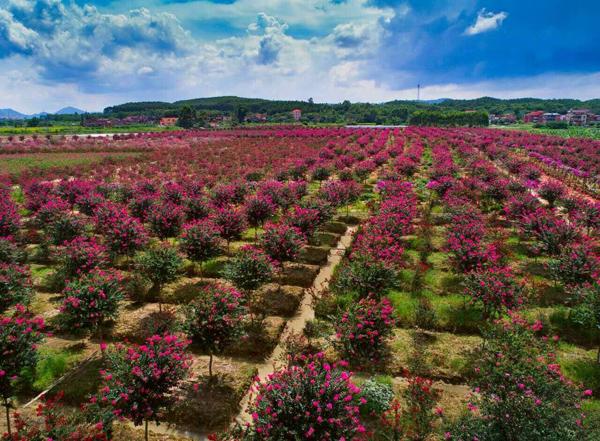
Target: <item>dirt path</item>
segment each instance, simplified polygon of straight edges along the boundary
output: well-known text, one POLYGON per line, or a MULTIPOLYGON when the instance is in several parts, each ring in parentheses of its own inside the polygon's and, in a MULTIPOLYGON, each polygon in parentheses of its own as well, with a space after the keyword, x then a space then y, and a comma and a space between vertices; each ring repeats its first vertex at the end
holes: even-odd
MULTIPOLYGON (((337 246, 330 251, 327 263, 323 265, 315 279, 311 288, 307 289, 301 303, 295 316, 288 321, 285 328, 280 337, 279 343, 275 348, 269 359, 258 367, 258 376, 261 380, 265 378, 276 370, 281 367, 285 349, 283 343, 286 337, 291 333, 301 333, 308 321, 314 319, 315 315, 312 302, 314 296, 321 293, 328 288, 331 277, 335 268, 341 261, 352 242, 353 235, 357 230, 356 225, 348 228, 338 242, 337 246)), ((236 419, 238 423, 243 424, 251 422, 251 417, 248 410, 250 404, 251 392, 249 391, 241 401, 241 409, 236 419)))

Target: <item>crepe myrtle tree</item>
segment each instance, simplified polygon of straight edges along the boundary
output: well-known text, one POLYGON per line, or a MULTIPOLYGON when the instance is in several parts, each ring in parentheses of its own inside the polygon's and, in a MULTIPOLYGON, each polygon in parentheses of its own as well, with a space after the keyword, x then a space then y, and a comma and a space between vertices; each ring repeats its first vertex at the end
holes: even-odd
POLYGON ((93 271, 68 283, 63 292, 64 299, 60 311, 59 319, 65 329, 76 329, 88 331, 99 332, 101 342, 103 338, 103 327, 106 321, 117 317, 119 303, 124 297, 121 278, 119 274, 98 269, 94 269, 93 271))
POLYGON ((33 294, 33 289, 28 268, 19 264, 9 263, 0 263, 0 313, 4 312, 16 304, 29 305, 33 294))
POLYGON ((366 439, 366 430, 360 418, 360 404, 367 401, 360 396, 361 390, 352 382, 352 373, 346 370, 347 363, 342 361, 332 365, 325 361, 322 352, 312 356, 307 356, 301 365, 293 365, 275 372, 254 386, 255 391, 249 410, 252 420, 249 430, 249 439, 264 440, 313 439, 326 441, 341 440, 359 440, 366 439))
POLYGON ((245 215, 242 209, 234 207, 230 205, 226 205, 216 209, 211 219, 218 227, 222 238, 226 241, 228 254, 229 253, 231 241, 241 238, 242 234, 246 229, 246 222, 245 215))
POLYGON ((200 263, 200 275, 203 271, 203 262, 219 254, 221 250, 220 247, 222 241, 218 227, 210 219, 203 219, 190 222, 184 225, 182 233, 180 237, 179 246, 181 251, 189 258, 193 261, 200 263))
POLYGON ((37 347, 43 340, 45 336, 43 319, 39 317, 34 317, 21 305, 17 305, 12 315, 0 317, 0 352, 2 356, 0 363, 0 392, 6 412, 7 433, 12 434, 10 417, 11 399, 14 395, 17 382, 24 370, 34 368, 38 359, 37 347))
POLYGON ((183 310, 185 317, 183 329, 190 339, 200 348, 208 352, 209 356, 209 378, 213 376, 213 355, 221 354, 224 349, 245 334, 243 318, 247 313, 247 308, 242 294, 232 287, 217 283, 209 285, 202 289, 198 297, 188 305, 184 306, 183 310))
POLYGON ((173 394, 174 389, 185 379, 191 366, 191 357, 185 352, 189 342, 174 335, 167 334, 150 336, 144 344, 128 346, 117 345, 106 352, 106 369, 101 371, 103 386, 100 392, 99 401, 113 407, 115 415, 129 419, 136 426, 145 425, 145 440, 148 441, 148 424, 150 420, 159 424, 161 411, 173 404, 175 398, 173 394))
POLYGON ((162 287, 166 284, 174 281, 183 262, 182 259, 175 248, 166 243, 164 243, 147 251, 139 254, 135 258, 135 265, 137 270, 147 279, 152 283, 151 292, 157 299, 159 304, 159 309, 162 313, 162 301, 161 297, 162 291, 162 287))

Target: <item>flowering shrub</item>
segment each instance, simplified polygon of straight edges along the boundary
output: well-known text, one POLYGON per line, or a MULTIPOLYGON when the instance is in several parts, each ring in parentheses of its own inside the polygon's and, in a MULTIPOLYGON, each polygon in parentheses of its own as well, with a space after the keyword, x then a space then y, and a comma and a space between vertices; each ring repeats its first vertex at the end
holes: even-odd
POLYGON ((106 320, 116 319, 119 303, 123 296, 123 291, 121 285, 121 278, 116 274, 96 269, 80 278, 69 282, 63 291, 64 300, 60 310, 60 319, 64 329, 78 329, 95 331, 101 329, 106 320))
POLYGON ((209 216, 211 212, 210 199, 204 194, 194 194, 188 196, 184 201, 184 209, 187 220, 198 220, 203 219, 209 216))
POLYGON ((64 242, 62 247, 59 251, 59 255, 60 265, 57 271, 60 277, 66 281, 88 273, 95 268, 105 266, 107 263, 106 253, 107 251, 106 247, 99 243, 93 238, 77 237, 70 241, 64 242))
POLYGON ((129 210, 132 215, 142 221, 146 221, 151 210, 157 203, 157 195, 152 193, 140 193, 134 195, 128 205, 129 210))
POLYGON ((361 192, 361 186, 353 180, 344 181, 338 180, 330 180, 323 185, 320 191, 320 196, 332 205, 337 207, 349 204, 359 196, 361 192))
POLYGON ((143 253, 138 254, 135 259, 135 265, 137 270, 153 284, 151 291, 159 299, 159 307, 162 308, 160 295, 164 284, 171 282, 176 279, 179 270, 183 262, 176 249, 165 243, 160 246, 149 250, 143 253))
POLYGON ((242 294, 233 288, 220 284, 212 284, 204 288, 196 299, 183 309, 186 317, 183 328, 187 335, 203 350, 207 351, 210 357, 209 366, 209 375, 212 376, 212 368, 213 354, 219 354, 228 346, 244 334, 244 330, 242 318, 247 312, 242 294))
POLYGON ((148 212, 147 221, 149 222, 151 231, 157 236, 162 239, 170 237, 176 237, 179 233, 184 220, 184 215, 182 207, 171 202, 155 203, 148 212))
POLYGON ((83 220, 80 216, 73 213, 62 213, 57 216, 48 224, 44 227, 49 237, 51 243, 55 245, 60 245, 65 242, 70 241, 83 234, 85 230, 85 224, 83 220))
POLYGON ((2 441, 43 441, 54 440, 77 441, 105 441, 109 439, 104 430, 104 424, 100 421, 88 421, 89 415, 70 411, 62 407, 60 401, 64 394, 60 393, 53 397, 41 397, 41 403, 37 406, 36 413, 37 418, 24 418, 18 411, 13 414, 15 430, 11 435, 6 434, 2 437, 2 441))
POLYGON ((245 291, 254 290, 271 280, 275 270, 274 262, 261 250, 251 246, 243 246, 236 254, 233 258, 229 259, 225 267, 223 275, 226 279, 230 280, 237 288, 245 291))
POLYGON ((330 220, 333 215, 334 210, 331 204, 325 200, 320 198, 309 198, 309 199, 302 201, 299 206, 306 209, 317 210, 318 214, 318 225, 322 224, 330 220))
POLYGON ((179 244, 181 250, 192 260, 202 262, 219 254, 221 241, 220 233, 218 227, 211 221, 206 219, 191 222, 184 225, 179 244))
POLYGON ((112 210, 105 216, 101 218, 97 216, 96 221, 98 227, 104 236, 105 243, 109 251, 114 255, 125 255, 129 256, 146 244, 148 240, 147 234, 143 226, 138 219, 127 214, 126 210, 120 209, 112 210))
POLYGON ((565 285, 581 285, 593 282, 593 275, 600 270, 600 263, 599 256, 593 251, 591 246, 587 244, 573 244, 569 246, 562 247, 559 255, 548 263, 548 270, 552 279, 559 281, 565 285))
POLYGON ((145 440, 149 440, 147 427, 148 421, 160 422, 160 413, 162 409, 168 409, 174 401, 173 391, 186 376, 191 364, 190 357, 184 353, 189 342, 181 340, 175 335, 166 334, 162 336, 155 335, 147 339, 145 344, 126 347, 119 345, 106 352, 106 370, 101 371, 104 386, 100 392, 100 402, 113 406, 116 416, 130 419, 134 425, 146 424, 145 440))
POLYGON ((32 286, 28 269, 17 264, 5 263, 0 263, 0 312, 4 312, 11 307, 18 304, 29 305, 33 292, 32 286))
POLYGON ((564 190, 563 186, 554 181, 549 181, 542 184, 538 190, 538 193, 540 197, 547 201, 550 207, 553 207, 556 200, 557 200, 564 194, 564 190))
POLYGON ((384 354, 385 340, 392 333, 395 323, 393 315, 393 307, 388 299, 376 300, 372 297, 368 297, 350 305, 347 310, 343 311, 335 322, 336 332, 336 346, 344 358, 369 362, 379 362, 384 354))
POLYGON ((21 219, 16 206, 7 195, 0 194, 0 237, 5 236, 11 236, 18 233, 21 223, 21 219))
POLYGON ((233 240, 241 238, 242 233, 246 230, 246 222, 244 214, 242 210, 231 206, 225 206, 217 209, 212 218, 213 221, 219 229, 221 235, 226 241, 229 249, 229 243, 233 240))
POLYGON ((547 339, 540 339, 535 334, 541 331, 541 323, 530 325, 516 315, 512 315, 509 319, 502 321, 484 333, 486 343, 480 352, 475 392, 468 405, 471 413, 457 423, 450 429, 447 439, 469 441, 476 439, 498 439, 496 434, 503 434, 502 439, 520 440, 539 439, 562 440, 584 438, 583 417, 580 407, 582 392, 563 376, 547 339))
POLYGON ((312 208, 306 208, 296 205, 286 214, 286 222, 290 225, 296 228, 307 238, 311 237, 322 221, 321 213, 318 209, 312 208))
MULTIPOLYGON (((10 400, 15 391, 15 384, 24 369, 34 368, 38 360, 37 346, 44 338, 44 322, 42 318, 31 316, 22 305, 17 305, 14 312, 11 316, 0 316, 0 353, 2 357, 0 364, 0 393, 3 399, 3 403, 6 409, 7 421, 9 421, 10 400)), ((7 431, 11 433, 10 424, 7 431)))
POLYGON ((396 271, 391 267, 382 262, 374 261, 368 257, 358 255, 340 265, 334 279, 333 288, 339 292, 345 292, 356 293, 361 298, 365 298, 370 295, 381 297, 393 286, 396 280, 396 271))
POLYGON ((249 225, 256 228, 260 226, 275 214, 276 208, 271 199, 266 196, 256 195, 251 197, 246 201, 244 209, 245 209, 245 216, 249 225))
POLYGON ((260 238, 260 243, 266 254, 276 261, 281 262, 288 260, 291 261, 297 257, 301 247, 305 242, 305 238, 299 229, 284 223, 267 223, 264 228, 264 232, 260 238))
POLYGON ((537 249, 550 255, 557 255, 560 251, 561 247, 569 244, 577 238, 578 234, 574 226, 562 219, 557 217, 543 208, 538 208, 537 210, 521 217, 521 227, 524 233, 530 235, 537 243, 537 249))
POLYGON ((584 202, 581 207, 581 208, 577 214, 576 219, 579 225, 580 225, 586 229, 586 233, 589 235, 595 230, 600 229, 600 202, 590 203, 584 202))
POLYGON ((93 192, 89 192, 81 195, 77 197, 76 202, 78 208, 80 212, 88 216, 92 216, 97 208, 101 205, 107 201, 100 193, 93 192))
POLYGON ((524 290, 523 286, 515 281, 515 277, 509 267, 503 267, 494 266, 484 269, 471 272, 467 274, 464 282, 465 286, 465 295, 469 296, 474 302, 478 302, 482 304, 485 318, 496 318, 500 316, 505 312, 519 308, 524 303, 524 290))
POLYGON ((255 385, 255 396, 250 407, 253 421, 250 430, 258 439, 267 440, 299 439, 330 440, 353 440, 364 439, 366 430, 361 421, 359 408, 360 398, 360 389, 353 384, 350 372, 342 370, 346 365, 342 362, 331 365, 323 360, 323 354, 318 354, 308 359, 305 365, 292 367, 278 371, 268 376, 264 382, 255 385))
POLYGON ((36 223, 40 228, 44 228, 49 224, 53 222, 58 218, 65 215, 70 212, 70 207, 68 203, 60 199, 48 199, 37 211, 35 217, 36 223))
POLYGON ((441 396, 440 391, 434 388, 432 380, 418 376, 409 375, 408 386, 404 393, 405 398, 408 406, 408 421, 406 431, 410 439, 421 440, 425 440, 434 428, 433 424, 436 418, 440 413, 441 409, 435 407, 441 396))
POLYGON ((8 236, 9 237, 0 237, 0 263, 21 263, 25 260, 26 256, 25 252, 15 243, 12 237, 8 236))

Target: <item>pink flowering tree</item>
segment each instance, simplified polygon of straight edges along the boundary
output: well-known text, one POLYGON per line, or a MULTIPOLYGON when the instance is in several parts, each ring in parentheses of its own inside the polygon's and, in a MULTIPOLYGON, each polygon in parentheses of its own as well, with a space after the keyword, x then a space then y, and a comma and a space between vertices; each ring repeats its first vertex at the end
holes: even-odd
POLYGON ((558 256, 557 256, 548 263, 547 268, 551 278, 562 283, 565 286, 576 286, 593 282, 594 276, 600 269, 600 257, 588 243, 576 243, 569 246, 562 247, 558 256))
POLYGON ((352 374, 345 370, 346 363, 330 364, 324 361, 321 353, 307 359, 302 366, 294 365, 271 374, 262 382, 254 385, 254 395, 249 411, 252 416, 252 423, 249 430, 259 440, 307 439, 329 441, 346 439, 351 440, 366 439, 366 430, 360 418, 360 390, 352 381, 352 374))
POLYGON ((33 295, 33 290, 30 276, 28 268, 19 264, 9 263, 0 263, 0 313, 4 312, 13 306, 19 304, 28 306, 33 295))
POLYGON ((239 289, 246 292, 260 288, 262 285, 269 282, 275 272, 275 262, 260 249, 249 245, 246 245, 239 250, 227 263, 224 270, 224 277, 232 283, 239 289))
POLYGON ((286 222, 290 225, 296 228, 307 238, 311 238, 318 227, 323 221, 321 214, 317 208, 307 208, 296 205, 292 207, 286 215, 286 222))
POLYGON ((147 216, 147 220, 150 226, 150 230, 158 237, 162 239, 178 236, 184 220, 184 212, 180 205, 177 205, 171 202, 156 202, 150 209, 147 216))
POLYGON ((219 208, 215 211, 212 217, 212 221, 216 224, 219 229, 222 238, 226 241, 228 253, 230 249, 230 242, 233 240, 239 239, 246 229, 247 225, 243 210, 228 205, 219 208))
POLYGON ((213 355, 220 354, 228 346, 244 335, 244 326, 243 319, 247 312, 243 295, 232 287, 217 283, 209 285, 202 290, 197 298, 184 308, 185 318, 183 329, 196 346, 209 353, 209 376, 212 377, 213 355))
POLYGON ((21 223, 21 219, 16 206, 11 200, 7 192, 0 192, 0 237, 7 236, 13 236, 18 233, 21 223))
POLYGON ((136 251, 142 248, 148 242, 148 236, 144 227, 138 219, 130 215, 123 209, 118 208, 116 209, 107 208, 96 212, 96 224, 99 231, 104 237, 104 243, 112 256, 117 256, 121 255, 130 256, 136 251))
POLYGON ((64 298, 59 317, 63 328, 99 332, 101 341, 103 327, 106 321, 117 317, 119 303, 123 298, 123 292, 120 275, 96 269, 91 272, 68 283, 63 292, 64 298))
POLYGON ((344 358, 368 363, 377 362, 381 360, 385 354, 385 346, 386 340, 391 334, 394 328, 395 322, 392 305, 388 299, 377 300, 371 297, 353 303, 344 311, 339 316, 334 324, 336 331, 336 347, 344 358))
POLYGON ((543 331, 541 323, 529 324, 513 313, 510 318, 499 322, 484 333, 485 344, 479 354, 476 370, 475 391, 468 404, 469 414, 462 418, 449 429, 446 439, 469 441, 476 439, 498 439, 497 434, 502 434, 502 439, 511 440, 524 439, 551 439, 556 440, 585 438, 583 423, 584 416, 581 410, 581 401, 584 396, 591 395, 591 391, 583 392, 563 375, 556 359, 551 340, 538 336, 543 331))
POLYGON ((22 305, 17 305, 12 315, 0 317, 0 351, 2 358, 0 365, 0 391, 6 412, 7 429, 10 436, 12 432, 10 418, 11 399, 14 395, 17 381, 24 370, 34 368, 38 359, 37 346, 44 338, 44 323, 42 318, 31 316, 22 305))
POLYGON ((258 194, 250 197, 245 203, 244 209, 245 211, 245 216, 249 225, 255 229, 255 238, 256 236, 258 227, 262 226, 264 222, 273 217, 276 211, 276 206, 268 196, 258 194))
POLYGON ((213 222, 207 219, 202 219, 185 224, 179 242, 179 246, 182 252, 194 262, 200 262, 200 272, 202 275, 202 263, 211 258, 218 255, 221 251, 221 238, 219 229, 213 222))
POLYGON ((5 441, 46 441, 51 440, 80 441, 109 441, 103 422, 87 412, 74 412, 62 405, 61 400, 64 394, 60 392, 54 396, 43 396, 36 410, 36 418, 23 416, 18 412, 13 412, 15 431, 10 434, 6 433, 1 439, 5 441))
POLYGON ((72 240, 64 243, 59 251, 59 267, 57 271, 57 276, 65 283, 70 280, 86 274, 96 268, 103 267, 108 264, 107 254, 107 250, 105 246, 97 242, 95 238, 77 237, 72 240))
POLYGON ((302 246, 304 245, 306 240, 301 231, 297 228, 284 223, 267 223, 264 228, 264 232, 260 238, 260 244, 264 251, 273 259, 279 262, 288 261, 293 261, 298 255, 302 246))
POLYGON ((103 383, 99 401, 112 406, 116 415, 131 420, 135 426, 145 424, 145 440, 148 441, 148 421, 160 423, 162 411, 169 409, 175 400, 175 391, 177 387, 186 377, 191 364, 190 357, 185 353, 188 343, 174 335, 166 334, 162 336, 155 335, 147 339, 145 344, 126 347, 119 345, 106 352, 106 369, 101 372, 103 383))
POLYGON ((515 280, 515 276, 508 267, 503 267, 494 266, 471 272, 467 274, 464 281, 465 289, 465 294, 472 299, 472 301, 482 305, 484 318, 488 319, 500 317, 505 312, 517 309, 522 305, 525 299, 525 290, 523 284, 515 280))
POLYGON ((155 248, 150 249, 145 252, 138 254, 135 258, 135 267, 144 277, 152 283, 150 291, 158 301, 160 311, 162 311, 162 289, 165 284, 172 282, 176 279, 183 261, 178 252, 177 249, 165 243, 155 248))

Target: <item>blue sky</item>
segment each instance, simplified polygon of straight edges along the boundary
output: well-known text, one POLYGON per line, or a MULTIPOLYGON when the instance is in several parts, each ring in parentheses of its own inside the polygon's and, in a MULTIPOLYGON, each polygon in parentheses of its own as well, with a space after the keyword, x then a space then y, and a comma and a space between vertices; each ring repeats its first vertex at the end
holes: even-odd
POLYGON ((24 112, 52 111, 69 104, 89 110, 100 110, 107 105, 136 100, 173 100, 204 96, 231 95, 338 102, 345 99, 374 102, 416 98, 416 84, 422 84, 422 98, 471 98, 486 95, 501 97, 529 96, 591 98, 600 97, 600 2, 593 0, 570 2, 563 0, 489 1, 469 0, 174 0, 127 1, 99 0, 0 0, 0 108, 11 107, 24 112))

